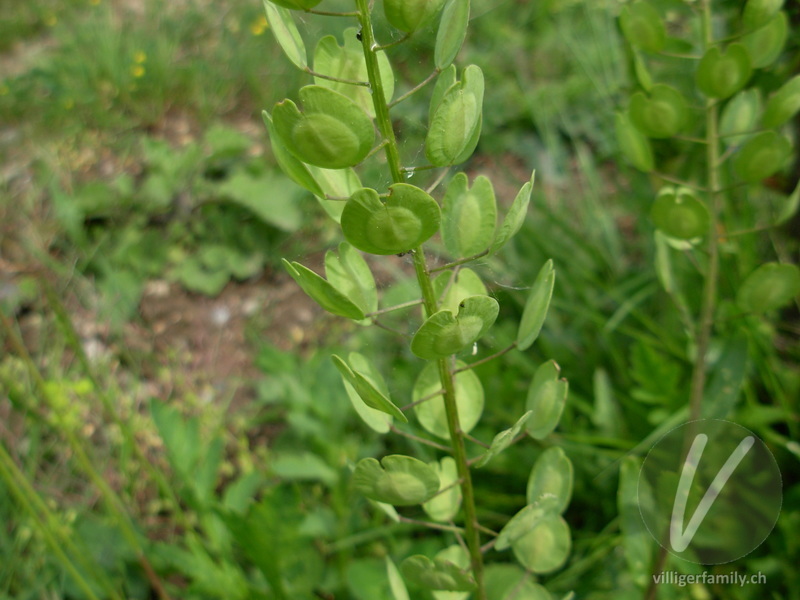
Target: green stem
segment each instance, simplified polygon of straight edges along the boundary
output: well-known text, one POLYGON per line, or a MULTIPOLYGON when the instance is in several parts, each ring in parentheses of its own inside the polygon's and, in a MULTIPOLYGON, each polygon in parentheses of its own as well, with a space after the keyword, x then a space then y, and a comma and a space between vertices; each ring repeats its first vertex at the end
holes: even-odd
MULTIPOLYGON (((457 409, 454 380, 454 368, 447 359, 438 359, 437 364, 442 387, 445 391, 443 396, 451 442, 451 450, 456 463, 458 476, 461 481, 465 522, 464 530, 473 574, 477 584, 474 600, 486 600, 484 584, 483 561, 474 493, 464 441, 464 434, 460 426, 457 409)), ((404 182, 398 147, 391 121, 376 54, 377 45, 373 32, 368 0, 356 0, 361 28, 363 50, 366 62, 378 127, 387 143, 385 147, 387 161, 394 183, 404 182)), ((421 290, 426 314, 431 315, 437 311, 438 307, 422 246, 413 249, 414 266, 418 284, 421 290)))

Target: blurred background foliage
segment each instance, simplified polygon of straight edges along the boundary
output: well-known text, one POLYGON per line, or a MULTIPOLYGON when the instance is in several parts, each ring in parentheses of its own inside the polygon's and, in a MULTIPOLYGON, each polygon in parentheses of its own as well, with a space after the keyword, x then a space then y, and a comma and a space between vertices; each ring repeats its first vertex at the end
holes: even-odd
MULTIPOLYGON (((68 533, 85 559, 80 570, 100 598, 106 578, 129 598, 152 598, 153 580, 63 443, 64 429, 75 429, 110 486, 123 498, 154 569, 175 598, 391 598, 384 560, 418 552, 433 556, 442 542, 412 523, 396 523, 350 491, 349 472, 357 458, 412 448, 415 456, 435 457, 412 439, 381 440, 357 421, 328 357, 332 349, 373 352, 397 397, 409 397, 418 366, 390 334, 341 323, 315 310, 278 269, 279 257, 316 259, 337 241, 323 210, 276 169, 259 113, 308 82, 284 59, 270 36, 260 2, 247 0, 0 0, 0 311, 15 320, 52 400, 43 403, 25 361, 6 338, 0 361, 0 440, 43 500, 53 532, 68 533), (96 407, 108 395, 148 460, 167 475, 184 519, 152 480, 118 424, 96 407)), ((512 340, 525 289, 549 257, 559 270, 553 306, 536 349, 481 366, 487 386, 487 417, 472 434, 486 441, 521 413, 528 381, 543 358, 555 358, 571 385, 565 416, 555 438, 576 467, 575 492, 566 516, 574 533, 574 550, 566 568, 542 580, 557 598, 574 589, 577 598, 641 598, 647 582, 630 561, 634 552, 655 553, 652 542, 632 539, 617 499, 619 462, 629 450, 639 457, 686 404, 691 358, 679 306, 663 291, 656 268, 660 256, 648 216, 655 183, 623 162, 613 133, 614 113, 637 86, 616 22, 621 2, 607 0, 473 0, 471 29, 459 62, 479 64, 487 78, 484 130, 476 156, 465 166, 470 175, 491 171, 505 206, 534 167, 538 174, 526 227, 500 259, 479 263, 504 311, 483 352, 512 340)), ((711 375, 733 369, 742 380, 722 415, 755 431, 772 449, 784 475, 784 507, 775 531, 754 554, 717 570, 766 573, 765 586, 661 586, 659 598, 799 598, 800 460, 798 407, 800 384, 797 306, 763 317, 743 317, 723 302, 711 375)), ((0 599, 90 598, 63 568, 25 500, 12 496, 3 479, 0 486, 0 599)), ((523 505, 526 476, 546 442, 512 447, 475 480, 482 519, 490 528, 523 505)), ((798 220, 789 218, 781 227, 727 238, 723 248, 722 297, 732 298, 741 276, 768 259, 798 262, 798 220)), ((726 226, 733 232, 774 221, 798 179, 798 160, 762 186, 740 190, 726 226)), ((391 52, 401 93, 429 74, 432 43, 424 34, 391 52)), ((424 93, 403 105, 395 126, 412 163, 424 137, 427 103, 424 93)), ((800 69, 800 36, 790 34, 779 62, 755 80, 764 98, 800 69)), ((387 304, 409 300, 408 265, 402 258, 373 263, 387 304)), ((655 146, 660 162, 691 177, 692 154, 667 140, 655 146)), ((658 0, 672 35, 688 35, 687 2, 658 0)), ((688 260, 671 265, 691 308, 698 305, 699 276, 688 260)), ((678 61, 664 60, 653 71, 659 79, 680 87, 689 75, 678 61)), ((719 30, 736 19, 740 2, 716 2, 719 30)), ((313 37, 338 24, 304 17, 313 37)), ((786 6, 796 32, 800 8, 790 1, 786 6)), ((797 117, 786 132, 798 141, 797 117)))

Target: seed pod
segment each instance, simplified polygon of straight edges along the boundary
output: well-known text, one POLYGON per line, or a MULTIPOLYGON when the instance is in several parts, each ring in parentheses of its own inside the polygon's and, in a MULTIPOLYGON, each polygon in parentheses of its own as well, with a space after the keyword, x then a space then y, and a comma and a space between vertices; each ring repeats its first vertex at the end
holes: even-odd
POLYGON ((418 29, 431 19, 443 6, 445 0, 384 0, 384 11, 388 22, 394 27, 405 32, 410 33, 418 29))

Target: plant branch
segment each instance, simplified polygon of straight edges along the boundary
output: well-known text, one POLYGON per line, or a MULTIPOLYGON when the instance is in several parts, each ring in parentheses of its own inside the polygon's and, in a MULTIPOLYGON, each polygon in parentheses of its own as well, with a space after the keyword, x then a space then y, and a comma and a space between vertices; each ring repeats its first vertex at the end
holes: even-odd
POLYGON ((517 347, 517 342, 515 341, 507 347, 500 351, 494 354, 460 368, 457 368, 454 372, 454 374, 469 370, 484 364, 493 360, 509 352, 517 347))
POLYGON ((431 274, 445 270, 471 262, 479 259, 489 254, 489 250, 488 249, 481 252, 471 256, 431 269, 430 270, 431 274))

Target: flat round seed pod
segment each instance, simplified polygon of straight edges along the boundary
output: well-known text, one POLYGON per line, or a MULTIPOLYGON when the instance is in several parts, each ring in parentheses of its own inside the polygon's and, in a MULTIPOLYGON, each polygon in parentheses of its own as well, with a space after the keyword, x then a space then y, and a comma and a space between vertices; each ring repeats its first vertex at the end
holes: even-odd
POLYGON ((752 62, 748 52, 744 45, 737 43, 729 44, 724 54, 717 45, 709 48, 700 61, 696 73, 696 83, 701 92, 709 97, 723 99, 733 95, 745 86, 752 73, 752 62))
POLYGON ((651 89, 648 96, 641 92, 636 93, 630 98, 629 113, 632 122, 642 133, 652 138, 665 138, 670 137, 680 132, 688 120, 689 110, 687 102, 681 93, 673 87, 663 84, 656 84, 651 89))
POLYGON ((325 87, 313 85, 301 88, 299 94, 303 109, 302 113, 291 100, 287 99, 275 105, 272 115, 273 124, 285 147, 297 158, 306 163, 328 169, 341 169, 358 165, 367 155, 375 142, 375 133, 372 121, 364 110, 346 96, 325 87))
POLYGON ((441 217, 439 205, 432 197, 419 188, 408 184, 399 183, 391 186, 389 197, 383 203, 375 189, 363 188, 354 193, 348 201, 342 214, 341 221, 342 230, 348 242, 364 252, 381 255, 399 254, 414 249, 430 238, 438 231, 441 217))
POLYGON ((768 263, 759 267, 748 276, 740 287, 737 296, 737 303, 743 310, 756 313, 761 313, 776 309, 789 303, 800 293, 800 270, 796 265, 790 264, 768 263))
POLYGON ((411 33, 425 24, 439 12, 444 4, 444 0, 384 0, 384 11, 387 21, 394 27, 407 33, 411 33))
POLYGON ((685 188, 677 189, 668 186, 660 191, 651 210, 651 217, 656 227, 670 237, 685 240, 702 237, 708 234, 710 223, 710 214, 704 203, 697 199, 692 191, 685 188))
POLYGON ((390 455, 383 458, 380 463, 374 458, 363 458, 356 466, 353 476, 353 483, 356 490, 369 499, 395 506, 408 506, 420 504, 432 498, 438 490, 440 483, 435 471, 425 463, 412 457, 401 455, 390 455))
POLYGON ((775 173, 782 168, 791 154, 792 146, 788 139, 774 131, 765 131, 754 136, 741 147, 735 156, 732 163, 733 169, 740 178, 747 182, 756 183, 775 173))
POLYGON ((429 317, 422 325, 412 339, 411 350, 417 356, 426 360, 434 360, 452 355, 470 346, 484 335, 495 321, 499 312, 499 305, 494 298, 479 295, 466 298, 459 304, 459 311, 455 316, 450 310, 442 310, 429 317))

